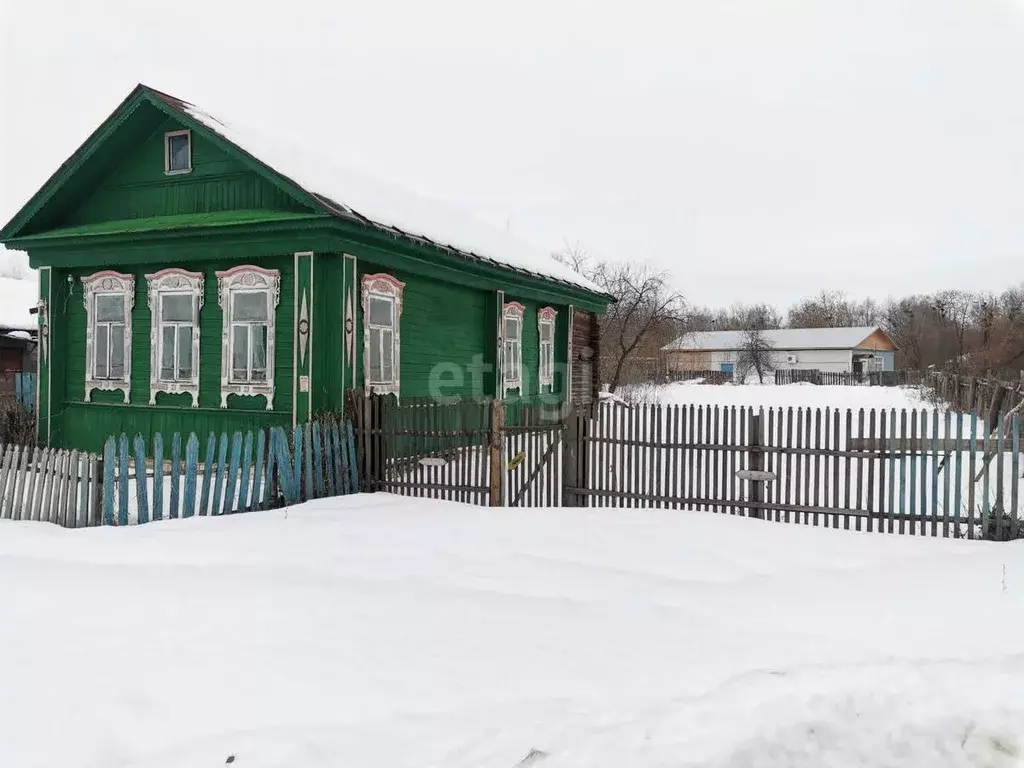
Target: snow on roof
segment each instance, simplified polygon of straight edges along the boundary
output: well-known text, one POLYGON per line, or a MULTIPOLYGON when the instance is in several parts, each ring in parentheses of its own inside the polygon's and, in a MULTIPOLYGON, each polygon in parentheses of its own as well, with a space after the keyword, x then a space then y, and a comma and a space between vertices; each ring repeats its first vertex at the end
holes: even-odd
POLYGON ((37 316, 30 314, 29 310, 36 306, 38 298, 38 274, 33 272, 30 279, 19 279, 0 277, 0 329, 12 330, 35 331, 38 327, 37 316))
POLYGON ((381 227, 397 230, 404 235, 427 240, 477 258, 495 262, 503 266, 559 281, 602 295, 608 295, 601 287, 555 260, 550 253, 520 242, 510 234, 467 215, 453 211, 437 202, 383 182, 310 151, 248 129, 235 122, 226 123, 191 104, 159 92, 153 92, 173 108, 179 109, 320 200, 341 215, 353 216, 381 227))
MULTIPOLYGON (((762 335, 766 342, 777 349, 784 350, 817 349, 851 349, 856 348, 879 329, 876 325, 864 327, 787 329, 763 331, 762 335)), ((734 350, 742 347, 746 331, 714 331, 712 332, 698 332, 687 334, 662 348, 666 351, 695 350, 734 350)))

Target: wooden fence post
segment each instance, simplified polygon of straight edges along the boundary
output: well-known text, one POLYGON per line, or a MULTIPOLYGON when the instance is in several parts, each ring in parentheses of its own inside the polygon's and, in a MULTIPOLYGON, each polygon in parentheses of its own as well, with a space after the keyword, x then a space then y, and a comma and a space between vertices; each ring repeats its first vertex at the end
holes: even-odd
POLYGON ((578 417, 574 407, 570 407, 566 420, 563 442, 562 505, 568 507, 574 507, 578 505, 577 494, 572 489, 580 488, 579 481, 577 460, 580 434, 578 417))
POLYGON ((491 403, 490 433, 489 438, 490 458, 489 505, 493 507, 504 506, 504 469, 502 459, 502 448, 505 420, 505 403, 495 398, 491 403))
MULTIPOLYGON (((763 408, 756 412, 751 411, 751 421, 750 444, 751 456, 750 468, 755 471, 762 471, 764 467, 764 455, 761 449, 764 440, 763 429, 763 408)), ((749 513, 749 517, 764 518, 764 510, 760 505, 764 500, 765 483, 756 479, 751 481, 751 500, 753 504, 749 513)))

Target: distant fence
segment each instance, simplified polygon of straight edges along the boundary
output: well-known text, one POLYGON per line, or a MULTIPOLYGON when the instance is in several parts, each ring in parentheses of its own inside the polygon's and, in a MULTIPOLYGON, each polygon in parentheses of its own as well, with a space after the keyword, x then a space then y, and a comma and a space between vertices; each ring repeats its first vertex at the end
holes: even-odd
POLYGON ((291 436, 279 427, 261 432, 209 434, 201 458, 199 437, 193 432, 185 439, 177 432, 167 440, 158 432, 149 444, 140 434, 130 441, 127 435, 107 439, 102 456, 54 449, 31 449, 8 445, 0 459, 0 518, 54 522, 65 527, 133 524, 171 518, 216 515, 280 507, 313 499, 348 494, 360 490, 353 431, 350 423, 314 424, 297 427, 291 436))
POLYGON ((670 370, 665 373, 664 377, 667 382, 694 381, 699 380, 706 384, 717 385, 721 385, 732 382, 734 377, 732 373, 719 370, 670 370))
POLYGON ((865 373, 791 369, 779 369, 774 372, 775 384, 782 385, 801 383, 809 383, 818 385, 839 386, 884 386, 888 387, 914 385, 921 383, 924 376, 921 372, 914 370, 886 371, 874 371, 865 373))
POLYGON ((936 400, 962 413, 988 414, 991 421, 996 415, 1019 411, 1024 400, 1024 386, 1020 380, 1008 381, 987 378, 964 376, 943 372, 931 372, 927 378, 927 383, 936 400))

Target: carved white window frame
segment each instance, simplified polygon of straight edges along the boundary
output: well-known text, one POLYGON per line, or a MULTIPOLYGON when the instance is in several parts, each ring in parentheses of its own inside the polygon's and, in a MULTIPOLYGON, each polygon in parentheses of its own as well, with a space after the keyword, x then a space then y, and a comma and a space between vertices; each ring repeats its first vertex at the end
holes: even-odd
POLYGON ((503 307, 501 328, 502 346, 502 388, 503 398, 509 390, 518 390, 523 395, 523 375, 522 342, 525 306, 518 302, 505 302, 503 307), (515 337, 510 338, 506 332, 506 323, 510 320, 515 320, 517 331, 515 337))
POLYGON ((133 275, 121 273, 111 270, 104 270, 81 278, 83 289, 83 301, 87 316, 86 331, 86 365, 84 401, 90 403, 93 391, 123 391, 125 404, 130 404, 131 384, 131 366, 132 312, 135 300, 135 279, 133 275), (102 296, 120 296, 124 304, 124 321, 123 336, 124 362, 122 376, 117 378, 97 378, 95 374, 95 346, 96 300, 102 296))
POLYGON ((275 392, 275 357, 276 311, 280 298, 280 272, 251 265, 241 265, 225 271, 217 271, 218 287, 218 303, 223 312, 222 335, 221 408, 227 408, 228 396, 232 394, 243 396, 264 396, 266 400, 266 410, 272 410, 275 392), (266 382, 234 382, 231 377, 233 345, 232 320, 231 312, 233 297, 240 293, 265 292, 268 304, 268 319, 266 361, 266 382))
POLYGON ((364 340, 363 360, 364 388, 367 393, 390 393, 398 396, 400 392, 401 330, 401 318, 405 283, 385 273, 363 275, 361 301, 363 318, 364 340), (370 303, 372 298, 388 300, 393 304, 392 345, 392 380, 387 382, 371 382, 370 365, 371 330, 370 315, 370 303))
POLYGON ((176 394, 186 393, 192 396, 192 408, 198 408, 200 357, 200 314, 204 301, 204 277, 202 272, 191 272, 176 267, 145 275, 148 287, 148 304, 151 310, 151 358, 150 405, 155 405, 157 392, 176 394), (161 376, 163 353, 163 321, 161 311, 161 297, 165 295, 189 295, 192 300, 192 369, 190 377, 186 379, 165 380, 161 376))
POLYGON ((554 351, 557 310, 549 306, 538 310, 538 338, 539 358, 538 362, 539 382, 541 389, 546 386, 551 390, 554 382, 554 366, 555 360, 554 351), (550 328, 550 338, 547 342, 543 338, 544 328, 550 328))

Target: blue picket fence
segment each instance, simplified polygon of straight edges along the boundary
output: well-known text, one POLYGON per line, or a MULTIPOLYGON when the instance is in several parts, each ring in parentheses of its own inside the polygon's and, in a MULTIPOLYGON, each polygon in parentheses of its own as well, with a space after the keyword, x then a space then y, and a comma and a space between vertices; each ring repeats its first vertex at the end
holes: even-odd
POLYGON ((14 381, 15 399, 28 411, 32 413, 35 409, 36 385, 36 377, 34 373, 28 372, 19 372, 13 374, 14 381))
POLYGON ((102 525, 123 525, 172 518, 226 514, 286 506, 309 500, 359 492, 359 481, 352 423, 313 423, 296 427, 291 437, 282 427, 254 432, 215 435, 210 433, 203 447, 199 437, 193 432, 185 439, 177 432, 168 441, 158 432, 149 444, 140 434, 130 441, 126 434, 107 439, 103 455, 102 525))

